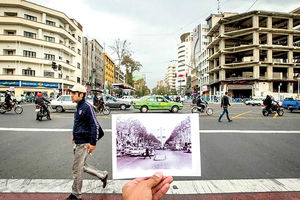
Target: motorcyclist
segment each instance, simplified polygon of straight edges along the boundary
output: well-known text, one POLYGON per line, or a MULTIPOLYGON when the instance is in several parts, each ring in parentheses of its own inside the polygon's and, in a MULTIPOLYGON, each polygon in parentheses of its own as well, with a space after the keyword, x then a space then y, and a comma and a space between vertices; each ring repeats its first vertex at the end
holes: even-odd
POLYGON ((37 104, 43 108, 47 113, 47 119, 50 120, 51 120, 50 116, 50 112, 45 104, 45 102, 50 103, 50 101, 48 101, 48 100, 44 98, 42 93, 38 93, 37 96, 36 101, 35 99, 35 104, 37 104))
POLYGON ((266 110, 269 111, 270 111, 270 110, 272 107, 272 100, 271 96, 267 95, 265 100, 264 100, 263 104, 266 105, 266 110))
POLYGON ((99 100, 99 106, 100 112, 102 112, 104 108, 104 100, 102 95, 100 95, 99 100))
POLYGON ((7 109, 11 108, 12 104, 11 92, 10 94, 10 92, 6 92, 5 101, 6 109, 7 109))
POLYGON ((200 107, 202 111, 203 111, 205 107, 204 103, 201 99, 201 96, 198 96, 196 103, 197 107, 200 107))
POLYGON ((98 97, 98 93, 95 93, 94 96, 93 100, 93 104, 99 112, 100 109, 100 101, 98 97))

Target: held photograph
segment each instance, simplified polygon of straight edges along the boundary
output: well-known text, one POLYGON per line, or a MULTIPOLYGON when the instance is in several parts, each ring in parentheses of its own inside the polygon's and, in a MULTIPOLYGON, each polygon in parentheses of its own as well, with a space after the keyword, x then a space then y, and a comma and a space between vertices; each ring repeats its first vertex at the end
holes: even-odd
POLYGON ((167 116, 162 114, 128 114, 124 115, 120 114, 112 116, 112 143, 113 175, 113 179, 120 179, 140 177, 150 176, 157 171, 162 171, 164 175, 177 176, 201 176, 199 123, 198 114, 171 114, 167 116))

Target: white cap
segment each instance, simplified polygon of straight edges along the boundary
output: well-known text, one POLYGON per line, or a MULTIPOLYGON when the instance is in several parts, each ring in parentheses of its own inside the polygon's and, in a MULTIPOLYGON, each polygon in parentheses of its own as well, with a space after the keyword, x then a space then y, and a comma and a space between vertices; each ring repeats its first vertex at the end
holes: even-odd
POLYGON ((85 87, 84 86, 80 84, 77 84, 73 86, 70 90, 72 92, 77 92, 86 93, 87 92, 85 87))

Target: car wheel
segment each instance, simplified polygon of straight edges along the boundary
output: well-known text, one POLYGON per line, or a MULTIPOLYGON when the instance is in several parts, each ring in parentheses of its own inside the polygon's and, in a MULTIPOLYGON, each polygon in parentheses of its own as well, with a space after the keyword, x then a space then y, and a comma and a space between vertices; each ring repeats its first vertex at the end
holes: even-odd
POLYGON ((177 113, 179 109, 178 106, 173 106, 171 109, 171 110, 173 113, 177 113))
POLYGON ((146 113, 148 111, 148 107, 146 106, 142 106, 141 108, 141 112, 144 113, 146 113))
POLYGON ((126 110, 126 105, 122 104, 120 106, 121 111, 122 110, 126 110))
POLYGON ((56 108, 56 112, 60 113, 64 111, 64 110, 62 106, 57 106, 56 108))

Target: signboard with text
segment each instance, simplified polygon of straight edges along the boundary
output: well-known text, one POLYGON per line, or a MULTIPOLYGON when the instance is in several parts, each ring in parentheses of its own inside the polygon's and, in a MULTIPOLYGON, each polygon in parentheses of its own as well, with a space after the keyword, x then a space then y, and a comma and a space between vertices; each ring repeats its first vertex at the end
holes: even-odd
POLYGON ((20 82, 21 81, 4 81, 0 80, 0 86, 10 87, 15 86, 19 86, 20 82))
POLYGON ((22 87, 36 87, 51 88, 57 88, 59 87, 58 83, 50 83, 34 82, 26 81, 22 81, 21 84, 22 87))

